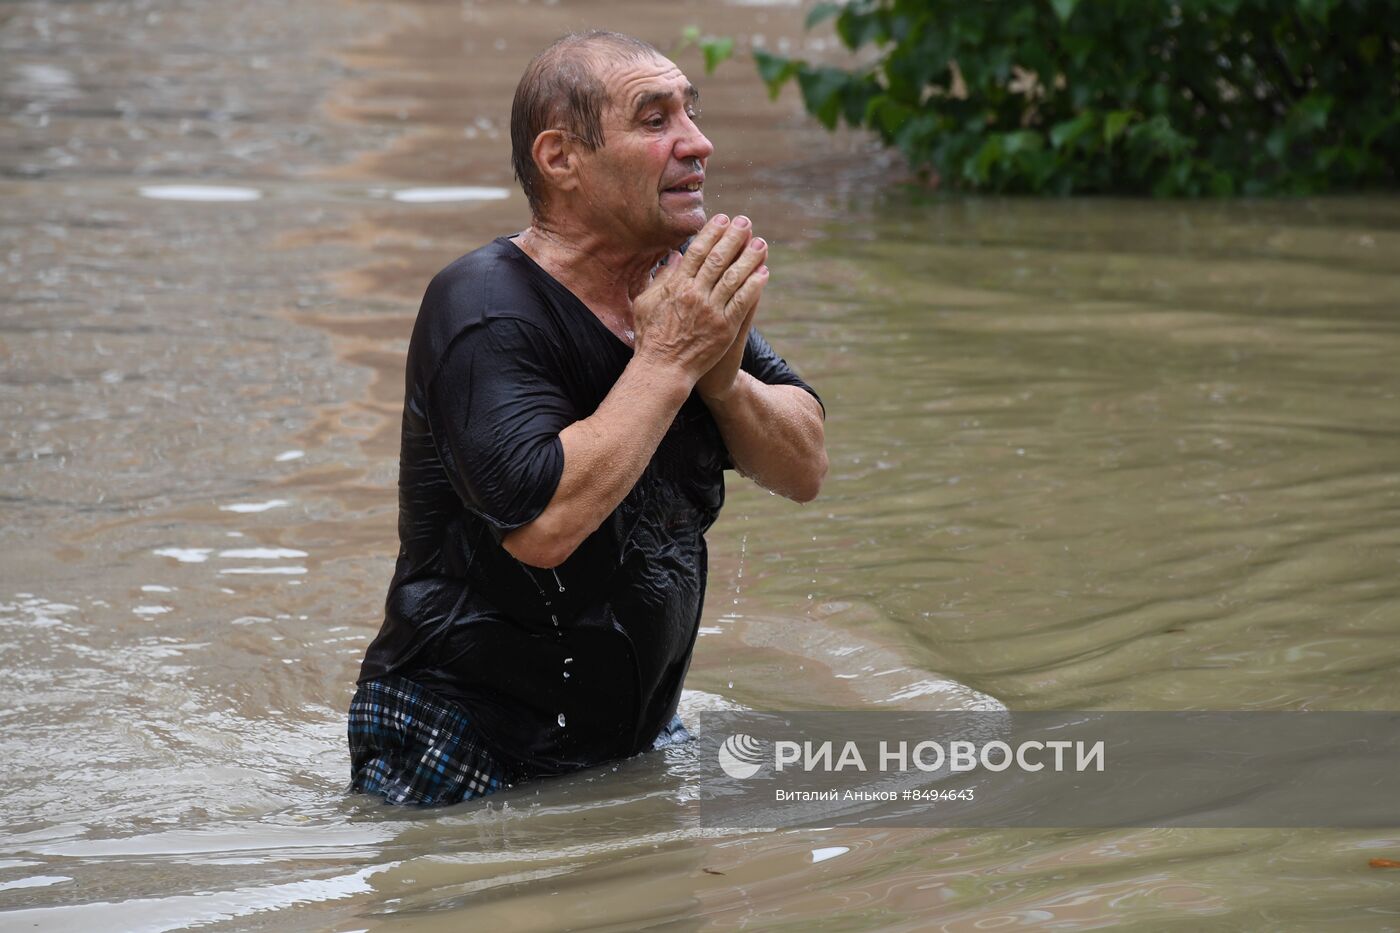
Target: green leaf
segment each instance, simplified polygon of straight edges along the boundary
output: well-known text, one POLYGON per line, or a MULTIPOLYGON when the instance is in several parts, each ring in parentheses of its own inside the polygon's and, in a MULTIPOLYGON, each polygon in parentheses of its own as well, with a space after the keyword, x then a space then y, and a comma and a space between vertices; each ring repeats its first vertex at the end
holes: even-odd
POLYGON ((1041 135, 1031 131, 1023 130, 1004 134, 1003 148, 1007 155, 1014 155, 1022 152, 1040 150, 1044 144, 1041 135))
POLYGON ((871 100, 881 95, 881 88, 871 79, 855 79, 848 80, 841 92, 842 112, 847 124, 854 127, 862 125, 871 100))
POLYGON ((733 54, 735 43, 734 38, 724 37, 712 37, 701 40, 700 45, 704 58, 706 73, 711 75, 719 65, 730 58, 733 54))
POLYGON ((805 19, 804 28, 809 30, 823 21, 835 15, 841 11, 843 4, 830 2, 823 2, 815 5, 805 19))
POLYGON ((1097 114, 1092 111, 1085 111, 1073 119, 1061 122, 1052 127, 1050 133, 1050 140, 1053 148, 1058 149, 1074 144, 1078 139, 1094 127, 1097 121, 1097 114))
POLYGON ((818 119, 827 129, 834 129, 841 111, 842 101, 842 91, 846 88, 849 78, 845 72, 829 67, 802 67, 797 76, 806 109, 818 119))
POLYGON ((1110 144, 1121 135, 1135 115, 1131 110, 1116 110, 1108 113, 1104 120, 1104 142, 1110 144))
POLYGON ((1158 115, 1134 126, 1128 132, 1128 140, 1138 148, 1140 153, 1151 157, 1162 156, 1172 158, 1183 155, 1195 141, 1175 131, 1166 115, 1158 115))
POLYGON ((771 54, 760 49, 755 49, 753 53, 758 72, 767 87, 771 99, 777 99, 784 84, 797 74, 803 63, 799 61, 771 54))
POLYGON ((1051 0, 1051 5, 1056 15, 1062 24, 1067 22, 1074 12, 1080 0, 1051 0))
POLYGON ((1160 114, 1167 109, 1171 101, 1171 92, 1166 85, 1157 82, 1146 92, 1146 99, 1153 113, 1160 114))
POLYGON ((863 122, 878 127, 886 137, 892 137, 914 116, 915 110, 911 107, 885 96, 877 96, 868 103, 863 122))
POLYGON ((1358 53, 1365 65, 1374 65, 1376 60, 1379 55, 1382 43, 1379 35, 1368 35, 1358 41, 1358 53))
POLYGON ((1296 0, 1298 9, 1306 16, 1325 23, 1331 11, 1337 5, 1337 0, 1296 0))
POLYGON ((1233 178, 1227 173, 1222 171, 1216 171, 1211 174, 1210 181, 1210 188, 1211 194, 1217 197, 1229 197, 1235 193, 1235 186, 1233 178))
POLYGON ((884 42, 888 37, 882 18, 878 13, 862 12, 853 4, 842 8, 836 20, 836 30, 843 43, 851 50, 857 50, 869 42, 884 42))
POLYGON ((1002 137, 998 135, 993 135, 988 137, 972 159, 964 166, 963 175, 967 180, 976 183, 983 183, 989 180, 992 169, 1003 156, 1002 137))
POLYGON ((1326 127, 1334 101, 1330 95, 1314 92, 1301 100, 1295 105, 1289 116, 1290 129, 1298 136, 1311 135, 1326 127))
POLYGON ((889 95, 912 106, 920 103, 927 80, 919 62, 905 57, 889 59, 884 68, 885 82, 889 95))

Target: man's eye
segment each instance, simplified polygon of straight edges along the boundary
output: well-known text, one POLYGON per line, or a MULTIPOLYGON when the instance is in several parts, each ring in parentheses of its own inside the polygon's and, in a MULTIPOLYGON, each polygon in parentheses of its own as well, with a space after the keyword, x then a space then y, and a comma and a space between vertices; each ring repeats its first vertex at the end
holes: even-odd
POLYGON ((647 118, 644 122, 646 126, 658 129, 664 127, 666 120, 664 116, 660 115, 655 115, 647 118))

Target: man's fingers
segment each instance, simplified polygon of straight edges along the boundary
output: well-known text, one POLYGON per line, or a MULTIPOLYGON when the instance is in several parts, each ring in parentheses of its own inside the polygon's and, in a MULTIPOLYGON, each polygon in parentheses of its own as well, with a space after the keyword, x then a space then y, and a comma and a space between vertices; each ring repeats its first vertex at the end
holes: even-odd
POLYGON ((680 269, 683 275, 693 278, 712 249, 729 227, 731 218, 721 213, 712 217, 692 240, 686 250, 680 269))
MULTIPOLYGON (((746 343, 748 330, 752 327, 759 306, 759 302, 756 296, 749 306, 749 309, 740 327, 739 335, 746 343)), ((766 265, 763 268, 764 282, 759 283, 759 292, 761 293, 763 285, 766 284, 768 271, 766 265)))
POLYGON ((671 251, 662 261, 655 270, 652 279, 652 285, 659 284, 676 275, 682 256, 678 251, 671 251))
POLYGON ((712 291, 720 278, 742 252, 752 235, 751 223, 743 215, 735 218, 705 258, 695 276, 695 283, 705 292, 712 291))
POLYGON ((738 318, 742 322, 756 306, 769 277, 769 268, 765 265, 760 267, 750 275, 736 292, 727 305, 726 312, 738 318))
POLYGON ((765 262, 767 255, 767 243, 761 238, 753 237, 739 255, 720 276, 713 289, 713 297, 721 304, 727 304, 733 297, 748 278, 765 262))

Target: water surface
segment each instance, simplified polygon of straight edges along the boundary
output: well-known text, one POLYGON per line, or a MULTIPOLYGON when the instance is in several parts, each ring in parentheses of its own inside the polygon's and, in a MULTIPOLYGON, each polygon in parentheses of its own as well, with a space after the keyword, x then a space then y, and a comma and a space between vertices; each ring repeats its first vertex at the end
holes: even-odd
MULTIPOLYGON (((1377 929, 1400 925, 1396 876, 1366 862, 1400 855, 1400 835, 1347 831, 820 831, 727 833, 701 829, 682 801, 697 766, 686 747, 509 793, 492 804, 404 814, 346 795, 342 712, 392 570, 402 357, 422 286, 448 260, 526 221, 509 176, 505 132, 510 89, 529 54, 565 29, 613 24, 665 44, 687 25, 801 46, 801 8, 756 4, 564 4, 52 4, 28 0, 0 12, 0 361, 4 535, 0 542, 0 665, 10 689, 0 747, 11 766, 0 780, 0 918, 16 929, 456 930, 469 923, 502 928, 1083 929, 1377 929)), ((1000 702, 1014 709, 1400 709, 1400 420, 1400 200, 1387 196, 1280 202, 1001 201, 924 197, 898 185, 899 168, 858 138, 814 130, 790 95, 774 105, 742 61, 701 82, 714 157, 710 206, 749 213, 775 247, 762 328, 825 397, 832 471, 822 498, 802 508, 736 482, 712 541, 711 588, 684 709, 934 708, 1000 702)))

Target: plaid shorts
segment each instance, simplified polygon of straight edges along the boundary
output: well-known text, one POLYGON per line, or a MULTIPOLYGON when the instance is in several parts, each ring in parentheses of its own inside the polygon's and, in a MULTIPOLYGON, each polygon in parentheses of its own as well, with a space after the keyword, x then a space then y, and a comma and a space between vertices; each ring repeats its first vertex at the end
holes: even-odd
POLYGON ((381 796, 391 804, 444 805, 484 796, 511 784, 509 773, 489 754, 464 710, 402 677, 389 677, 360 684, 349 708, 348 737, 351 756, 352 790, 381 796))
MULTIPOLYGON (((488 751, 464 709, 401 677, 390 676, 359 685, 349 709, 348 730, 352 776, 351 790, 382 796, 388 803, 429 806, 450 804, 482 797, 513 784, 514 777, 488 751)), ((677 714, 652 742, 654 750, 690 741, 691 736, 677 714)))

